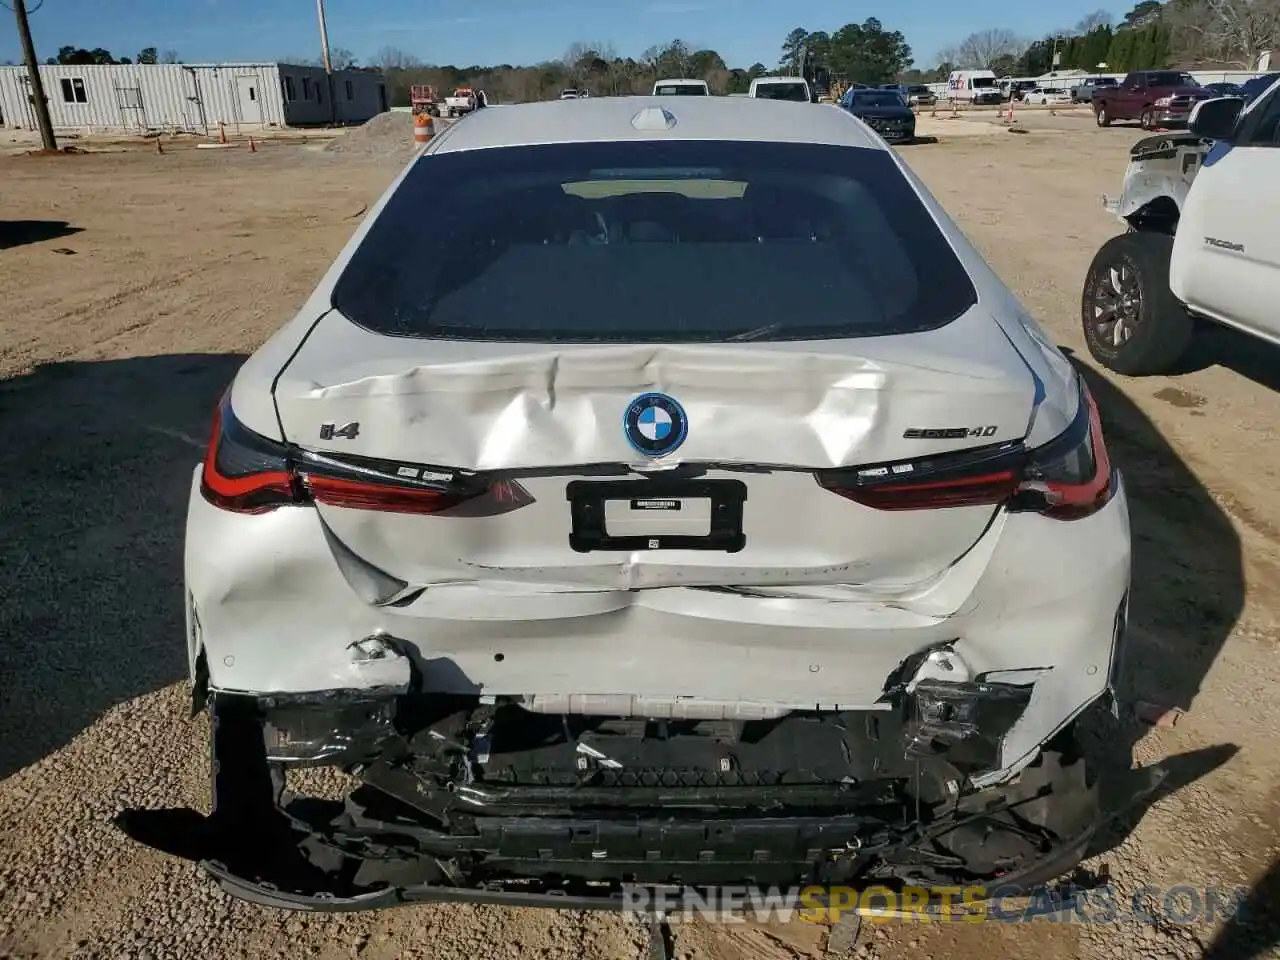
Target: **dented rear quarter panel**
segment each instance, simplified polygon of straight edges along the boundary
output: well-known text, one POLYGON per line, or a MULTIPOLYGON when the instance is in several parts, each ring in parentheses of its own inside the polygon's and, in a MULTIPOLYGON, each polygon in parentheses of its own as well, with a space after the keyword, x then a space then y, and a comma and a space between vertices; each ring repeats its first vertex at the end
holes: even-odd
POLYGON ((1137 141, 1130 153, 1131 159, 1126 169, 1120 194, 1114 198, 1104 197, 1104 205, 1126 224, 1157 201, 1170 201, 1180 211, 1208 148, 1208 142, 1196 137, 1163 135, 1137 141))

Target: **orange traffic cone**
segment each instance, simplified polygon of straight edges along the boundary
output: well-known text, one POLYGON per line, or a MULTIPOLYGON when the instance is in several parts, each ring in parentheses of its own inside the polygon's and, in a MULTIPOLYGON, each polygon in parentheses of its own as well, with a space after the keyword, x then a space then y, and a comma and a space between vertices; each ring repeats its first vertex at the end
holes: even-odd
POLYGON ((226 144, 228 142, 226 137, 225 124, 221 122, 219 124, 219 142, 222 144, 226 144))
POLYGON ((433 118, 429 115, 421 114, 414 118, 414 138, 415 144, 421 145, 427 143, 433 138, 435 131, 433 118))
POLYGON ((164 153, 163 147, 161 139, 157 136, 156 143, 156 150, 157 154, 161 155, 165 154, 164 153))

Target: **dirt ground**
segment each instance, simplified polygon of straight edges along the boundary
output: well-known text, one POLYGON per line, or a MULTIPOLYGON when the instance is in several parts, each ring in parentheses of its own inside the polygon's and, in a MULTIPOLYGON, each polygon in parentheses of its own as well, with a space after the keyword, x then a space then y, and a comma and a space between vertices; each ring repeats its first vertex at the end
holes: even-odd
MULTIPOLYGON (((224 897, 191 866, 134 846, 109 821, 121 806, 207 806, 207 724, 189 719, 181 615, 181 535, 190 470, 202 453, 213 405, 241 361, 291 315, 397 168, 366 154, 281 144, 247 148, 0 158, 0 276, 5 294, 0 331, 0 812, 0 956, 173 958, 191 956, 470 958, 496 956, 624 960, 644 955, 643 931, 614 915, 442 906, 354 916, 311 916, 268 912, 224 897)), ((1105 732, 1116 799, 1154 772, 1165 775, 1161 787, 1107 830, 1087 866, 1108 869, 1125 905, 1144 886, 1261 886, 1250 918, 1209 954, 1214 927, 1197 923, 886 925, 866 930, 853 956, 882 958, 1248 957, 1275 944, 1280 768, 1277 648, 1280 640, 1280 354, 1220 331, 1203 335, 1189 369, 1176 377, 1135 380, 1088 374, 1104 413, 1111 450, 1128 478, 1135 543, 1131 672, 1138 697, 1187 710, 1172 729, 1152 729, 1124 719, 1105 732)), ((1023 137, 1001 132, 902 148, 904 155, 1055 340, 1085 358, 1077 300, 1087 262, 1117 226, 1100 210, 1099 195, 1117 188, 1136 130, 1097 130, 1085 121, 1044 122, 1023 137)), ((827 928, 794 924, 675 927, 676 954, 699 960, 795 960, 825 955, 827 928)))

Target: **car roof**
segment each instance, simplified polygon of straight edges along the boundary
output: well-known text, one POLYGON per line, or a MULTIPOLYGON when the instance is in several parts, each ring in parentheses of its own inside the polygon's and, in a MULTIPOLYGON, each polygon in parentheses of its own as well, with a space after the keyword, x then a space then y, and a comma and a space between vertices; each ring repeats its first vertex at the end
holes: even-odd
POLYGON ((804 77, 794 76, 771 76, 767 77, 760 77, 756 78, 751 82, 756 84, 777 83, 786 83, 807 82, 804 77))
POLYGON ((729 97, 681 98, 678 102, 662 96, 636 96, 628 97, 594 97, 586 103, 567 104, 556 100, 513 105, 501 111, 478 111, 457 122, 435 139, 432 153, 542 144, 658 140, 776 141, 835 145, 886 150, 860 123, 843 110, 826 104, 803 105, 790 102, 729 97), (676 119, 671 129, 636 129, 632 121, 643 110, 662 111, 676 119))
POLYGON ((686 84, 707 85, 705 80, 692 78, 662 78, 654 82, 658 84, 669 83, 686 84))

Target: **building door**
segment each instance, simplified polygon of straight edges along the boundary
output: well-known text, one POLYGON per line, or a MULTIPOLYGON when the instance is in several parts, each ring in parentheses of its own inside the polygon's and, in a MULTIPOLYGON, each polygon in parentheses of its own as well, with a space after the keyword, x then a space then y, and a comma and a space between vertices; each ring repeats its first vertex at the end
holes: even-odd
POLYGON ((141 132, 146 130, 148 126, 142 94, 141 87, 124 87, 116 86, 115 91, 121 119, 121 126, 127 130, 133 129, 141 132))
POLYGON ((261 100, 262 91, 257 77, 250 75, 236 76, 236 85, 238 97, 239 116, 242 122, 262 124, 263 120, 263 114, 261 100))

